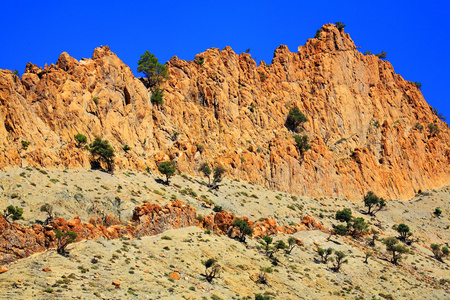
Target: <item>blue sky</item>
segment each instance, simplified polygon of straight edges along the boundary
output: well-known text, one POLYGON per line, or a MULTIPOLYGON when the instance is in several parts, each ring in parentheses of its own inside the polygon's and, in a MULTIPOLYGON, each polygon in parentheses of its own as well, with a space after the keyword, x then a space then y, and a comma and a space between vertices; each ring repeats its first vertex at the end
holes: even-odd
POLYGON ((77 59, 91 57, 95 46, 108 45, 136 74, 137 62, 142 54, 147 50, 156 55, 163 64, 173 56, 192 61, 196 54, 212 47, 221 48, 230 45, 238 54, 250 47, 252 56, 259 64, 260 59, 270 63, 274 50, 281 44, 287 45, 293 53, 324 24, 339 21, 347 25, 345 29, 363 52, 369 50, 375 53, 385 51, 396 72, 408 80, 423 83, 422 91, 427 102, 450 119, 450 61, 448 52, 450 48, 450 35, 447 26, 450 14, 450 1, 314 1, 105 1, 3 1, 3 13, 0 22, 2 30, 2 46, 0 50, 0 69, 17 69, 22 74, 27 63, 31 62, 40 66, 55 63, 61 52, 67 52, 77 59))

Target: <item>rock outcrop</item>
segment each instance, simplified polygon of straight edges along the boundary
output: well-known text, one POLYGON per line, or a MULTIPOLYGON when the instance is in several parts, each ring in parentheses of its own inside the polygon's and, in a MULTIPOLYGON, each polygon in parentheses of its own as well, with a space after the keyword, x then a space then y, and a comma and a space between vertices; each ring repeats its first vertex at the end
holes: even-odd
POLYGON ((117 152, 116 169, 157 169, 157 164, 164 160, 176 159, 180 172, 194 174, 202 162, 221 163, 228 171, 227 176, 250 181, 275 189, 311 196, 333 196, 359 200, 370 190, 385 198, 409 198, 418 190, 437 187, 450 182, 450 131, 447 124, 439 120, 416 86, 395 73, 391 64, 373 55, 364 55, 357 50, 349 35, 330 24, 321 27, 320 39, 310 39, 294 53, 282 45, 276 49, 271 65, 261 62, 258 66, 249 53, 236 54, 229 46, 221 50, 213 48, 195 56, 204 60, 203 64, 174 57, 167 63, 169 78, 165 83, 164 105, 158 107, 150 102, 151 93, 121 60, 106 46, 95 49, 92 59, 77 60, 62 52, 57 62, 43 69, 29 63, 21 79, 6 70, 0 70, 0 168, 31 165, 42 167, 90 168, 88 151, 75 147, 74 134, 83 133, 91 142, 96 135, 108 139, 117 152), (301 156, 293 143, 293 134, 284 126, 289 109, 298 106, 307 117, 302 135, 309 135, 312 148, 301 156), (428 124, 435 124, 440 132, 429 132, 428 124), (121 149, 125 143, 132 148, 127 153, 121 149), (22 147, 22 140, 31 142, 28 147, 22 147))
MULTIPOLYGON (((9 263, 18 259, 27 257, 35 253, 44 251, 49 248, 56 248, 57 244, 56 236, 54 231, 58 229, 64 232, 69 230, 77 234, 76 242, 88 239, 93 239, 101 237, 111 239, 116 239, 124 236, 136 238, 144 236, 156 235, 170 229, 175 229, 193 226, 197 226, 213 230, 219 234, 227 234, 232 228, 232 221, 236 218, 233 214, 223 211, 198 221, 195 207, 194 208, 177 200, 162 207, 156 204, 147 203, 141 206, 136 207, 130 222, 126 225, 122 225, 111 215, 106 216, 104 220, 96 220, 92 219, 87 223, 82 223, 78 216, 68 221, 62 218, 57 218, 47 225, 43 226, 35 224, 30 227, 21 226, 15 223, 10 223, 0 214, 0 266, 9 263)), ((275 220, 267 219, 261 222, 254 223, 246 217, 242 218, 251 225, 254 230, 253 237, 257 238, 266 235, 285 233, 292 233, 302 230, 315 229, 320 230, 324 229, 321 224, 306 215, 301 224, 294 226, 278 226, 275 220)))

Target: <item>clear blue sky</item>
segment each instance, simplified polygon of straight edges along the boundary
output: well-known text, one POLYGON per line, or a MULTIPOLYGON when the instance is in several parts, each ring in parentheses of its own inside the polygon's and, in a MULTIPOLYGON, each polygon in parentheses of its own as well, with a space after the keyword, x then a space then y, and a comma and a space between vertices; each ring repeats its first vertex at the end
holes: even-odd
POLYGON ((387 60, 393 64, 395 71, 408 80, 423 83, 422 91, 427 102, 450 119, 450 34, 447 26, 450 19, 450 1, 402 1, 240 1, 86 1, 3 1, 0 23, 2 30, 2 46, 0 50, 0 69, 17 69, 22 74, 27 62, 40 65, 55 63, 61 52, 67 52, 76 59, 91 58, 95 46, 108 45, 136 74, 137 62, 142 54, 147 50, 156 55, 162 63, 174 56, 191 61, 196 54, 212 47, 222 48, 228 45, 238 54, 250 47, 252 56, 258 62, 262 60, 270 62, 276 47, 285 43, 293 53, 324 24, 339 21, 347 25, 345 29, 363 52, 369 50, 375 53, 387 51, 387 60))

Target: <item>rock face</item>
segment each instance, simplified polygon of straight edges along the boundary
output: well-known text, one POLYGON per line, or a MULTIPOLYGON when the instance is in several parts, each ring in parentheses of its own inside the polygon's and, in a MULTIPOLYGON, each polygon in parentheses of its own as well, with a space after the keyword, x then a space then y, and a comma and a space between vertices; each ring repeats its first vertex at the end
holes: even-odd
POLYGON ((91 142, 96 135, 108 139, 117 152, 116 169, 126 168, 143 170, 147 167, 154 171, 163 160, 175 159, 181 173, 196 173, 202 162, 221 163, 228 171, 227 176, 247 180, 275 189, 311 196, 333 196, 359 200, 370 190, 385 198, 409 198, 419 189, 433 188, 450 182, 450 131, 448 125, 437 118, 415 85, 395 73, 391 64, 372 55, 365 56, 358 51, 349 35, 330 24, 322 26, 320 39, 310 39, 294 53, 285 46, 277 47, 271 65, 261 62, 259 67, 247 52, 237 55, 229 46, 221 50, 213 48, 195 56, 204 60, 203 64, 173 58, 167 63, 169 78, 165 83, 164 105, 157 107, 150 102, 151 93, 121 60, 106 47, 96 48, 92 58, 78 61, 63 52, 57 62, 43 69, 29 63, 21 79, 6 70, 0 70, 0 168, 31 165, 43 167, 90 168, 88 151, 75 147, 73 135, 83 133, 91 142), (308 119, 301 134, 309 136, 312 148, 301 156, 295 146, 292 133, 284 125, 290 108, 298 106, 308 119), (436 124, 439 134, 428 131, 428 124, 436 124), (121 148, 126 144, 132 148, 127 154, 121 148), (22 145, 22 140, 31 142, 26 150, 22 145))
MULTIPOLYGON (((28 228, 17 224, 7 222, 4 217, 0 214, 0 266, 9 263, 18 259, 27 257, 34 253, 41 252, 49 248, 56 248, 57 242, 54 230, 58 229, 64 232, 70 230, 77 234, 76 242, 83 240, 101 237, 111 239, 116 239, 123 236, 138 238, 139 237, 159 234, 167 230, 199 225, 204 228, 213 230, 219 234, 227 234, 232 228, 232 221, 236 218, 233 214, 223 211, 203 219, 201 222, 197 221, 196 209, 177 200, 162 207, 156 204, 147 203, 141 206, 136 207, 130 223, 122 225, 111 215, 106 216, 104 221, 91 219, 88 223, 82 223, 78 216, 68 221, 62 218, 57 218, 48 225, 42 226, 36 224, 28 228)), ((322 225, 310 217, 305 215, 300 225, 279 227, 275 220, 267 219, 261 222, 254 223, 243 217, 254 229, 253 237, 283 233, 292 233, 302 230, 314 229, 323 230, 322 225)))

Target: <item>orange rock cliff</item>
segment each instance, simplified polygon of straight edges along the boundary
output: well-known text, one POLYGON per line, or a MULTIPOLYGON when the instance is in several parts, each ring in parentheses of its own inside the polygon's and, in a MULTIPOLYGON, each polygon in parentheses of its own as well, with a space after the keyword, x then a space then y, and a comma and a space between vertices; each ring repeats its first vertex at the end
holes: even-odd
POLYGON ((116 169, 156 170, 159 162, 174 158, 181 173, 198 174, 198 168, 202 162, 217 162, 226 167, 228 177, 250 181, 274 189, 311 196, 333 196, 359 200, 369 189, 386 198, 409 198, 418 190, 437 187, 450 182, 450 133, 448 125, 437 118, 415 85, 395 73, 391 64, 374 56, 361 54, 348 34, 338 30, 335 25, 327 24, 321 28, 320 39, 310 39, 294 53, 282 45, 276 49, 270 66, 261 61, 259 67, 248 52, 238 55, 228 46, 222 50, 211 48, 195 57, 204 59, 204 64, 172 58, 167 64, 169 77, 164 84, 164 104, 158 107, 150 102, 151 93, 121 60, 106 46, 95 49, 92 58, 78 61, 63 52, 56 63, 42 69, 30 63, 20 79, 7 70, 0 70, 0 168, 32 165, 49 168, 89 168, 89 152, 74 146, 74 134, 83 133, 91 142, 96 135, 107 139, 116 150, 116 169), (309 136, 312 148, 301 157, 295 146, 292 133, 284 125, 290 108, 298 106, 308 119, 301 134, 309 136), (431 134, 427 127, 431 123, 438 125, 439 133, 431 134), (22 148, 22 140, 31 142, 27 149, 22 148), (127 154, 121 148, 126 144, 132 148, 127 154))

